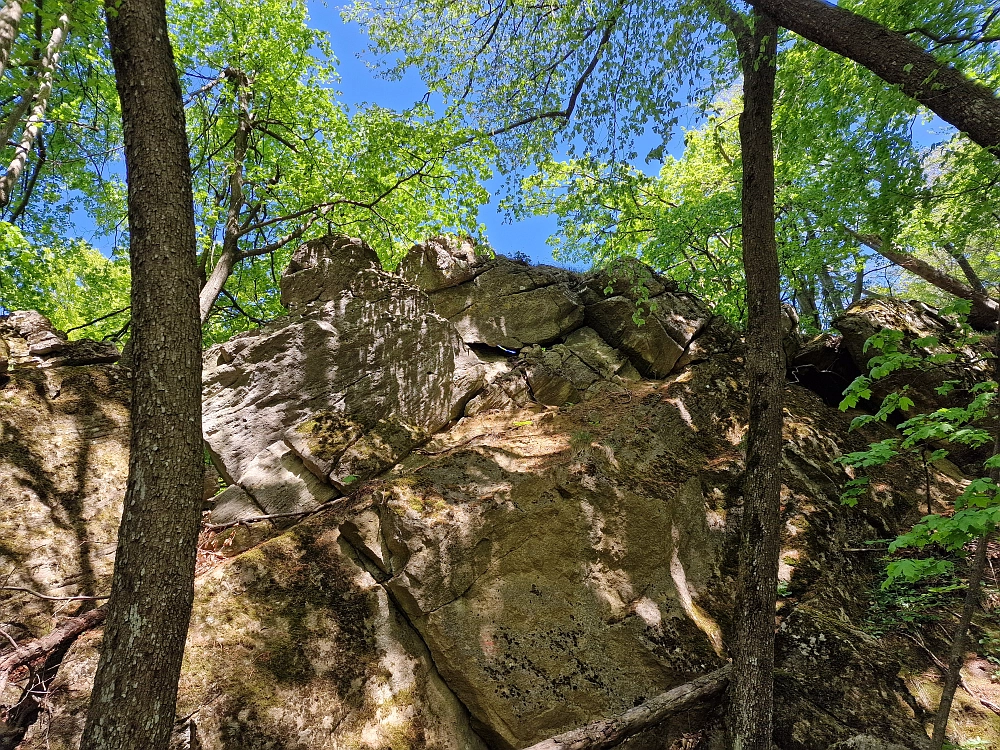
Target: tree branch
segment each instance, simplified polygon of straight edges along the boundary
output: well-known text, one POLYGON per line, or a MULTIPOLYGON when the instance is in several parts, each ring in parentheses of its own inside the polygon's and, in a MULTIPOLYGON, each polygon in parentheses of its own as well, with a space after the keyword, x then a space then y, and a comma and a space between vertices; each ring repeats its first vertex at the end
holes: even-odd
POLYGON ((823 0, 746 0, 753 7, 770 15, 782 26, 831 51, 857 62, 888 83, 899 87, 905 93, 969 136, 976 143, 1000 159, 1000 101, 992 90, 953 67, 940 61, 902 33, 893 31, 866 17, 823 0))
POLYGON ((535 744, 525 750, 603 750, 617 746, 630 737, 661 722, 670 716, 701 700, 715 696, 722 692, 730 679, 731 665, 727 665, 715 671, 654 697, 645 703, 616 716, 596 721, 535 744))
POLYGON ((876 235, 866 235, 859 233, 841 223, 841 228, 858 241, 889 260, 951 295, 970 301, 972 305, 971 324, 980 329, 991 329, 995 327, 1000 304, 987 296, 977 292, 972 288, 949 274, 939 270, 923 260, 911 254, 894 248, 876 235))

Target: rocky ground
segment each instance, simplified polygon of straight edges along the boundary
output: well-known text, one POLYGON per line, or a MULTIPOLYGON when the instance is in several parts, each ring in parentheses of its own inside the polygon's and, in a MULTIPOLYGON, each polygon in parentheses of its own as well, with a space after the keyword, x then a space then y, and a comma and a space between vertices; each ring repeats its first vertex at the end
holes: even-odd
MULTIPOLYGON (((332 236, 303 245, 281 279, 288 316, 205 352, 204 426, 211 460, 197 596, 183 672, 175 743, 178 748, 521 748, 594 719, 622 711, 725 664, 729 642, 746 411, 741 339, 702 303, 636 263, 590 275, 476 255, 471 245, 441 237, 415 247, 392 275, 360 240, 332 236)), ((918 747, 939 688, 926 648, 867 625, 880 564, 864 542, 884 538, 919 516, 924 472, 918 461, 899 461, 873 478, 872 494, 853 510, 838 502, 846 474, 834 459, 881 434, 848 431, 851 418, 829 404, 866 362, 860 343, 889 315, 916 334, 948 327, 933 311, 901 302, 868 302, 838 322, 843 335, 801 343, 790 333, 782 497, 784 514, 775 741, 781 750, 918 747)), ((8 585, 61 596, 106 592, 127 457, 127 372, 98 358, 99 345, 71 343, 36 319, 17 314, 0 326, 13 368, 0 377, 0 489, 6 506, 0 552, 8 585)), ((33 715, 9 708, 0 747, 69 748, 77 744, 102 634, 94 629, 39 669, 47 688, 33 715)), ((4 632, 19 643, 46 634, 61 618, 91 609, 100 602, 42 600, 23 591, 5 591, 0 599, 4 632)), ((627 743, 632 748, 717 747, 721 736, 718 701, 708 701, 627 743)), ((954 730, 963 738, 1000 739, 998 716, 961 691, 954 730)), ((963 466, 943 461, 934 467, 933 500, 943 504, 961 487, 963 466)), ((21 672, 0 697, 8 707, 19 703, 21 672)), ((970 676, 980 697, 992 688, 974 664, 970 676)))

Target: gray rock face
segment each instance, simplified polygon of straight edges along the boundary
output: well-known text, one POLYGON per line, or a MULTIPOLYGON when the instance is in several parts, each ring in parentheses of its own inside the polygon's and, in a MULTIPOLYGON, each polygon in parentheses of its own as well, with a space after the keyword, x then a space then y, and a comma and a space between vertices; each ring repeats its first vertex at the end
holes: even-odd
POLYGON ((711 318, 711 314, 693 299, 665 291, 640 308, 637 303, 623 296, 612 296, 587 305, 586 321, 607 343, 626 353, 640 372, 648 377, 663 378, 672 372, 688 346, 711 318))
POLYGON ((617 391, 623 391, 622 382, 639 379, 639 375, 627 358, 604 342, 592 328, 584 327, 573 332, 564 342, 545 349, 536 345, 522 350, 522 356, 526 363, 526 377, 534 401, 551 406, 561 406, 568 403, 576 403, 593 397, 597 392, 617 386, 617 391))
MULTIPOLYGON (((385 589, 358 565, 349 546, 341 544, 337 527, 307 522, 279 537, 264 543, 199 578, 180 683, 177 714, 186 719, 178 725, 170 747, 174 750, 272 750, 276 748, 369 748, 461 750, 487 750, 471 727, 468 713, 441 678, 422 640, 391 602, 385 589)), ((78 747, 99 654, 100 632, 91 632, 75 642, 51 687, 52 707, 49 720, 33 726, 21 746, 22 750, 70 750, 78 747)))
POLYGON ((256 455, 287 436, 294 427, 320 413, 332 413, 358 425, 361 432, 369 431, 381 420, 392 417, 419 430, 434 432, 462 413, 465 402, 482 387, 483 366, 459 338, 452 324, 435 314, 426 296, 400 279, 383 272, 363 267, 348 278, 329 279, 318 272, 323 269, 330 273, 366 263, 363 250, 354 242, 339 245, 349 256, 342 261, 328 251, 334 243, 324 244, 316 266, 293 265, 285 288, 297 290, 289 302, 301 312, 252 333, 242 335, 207 351, 204 375, 204 424, 206 441, 229 482, 239 481, 256 455), (318 298, 311 303, 301 302, 318 290, 318 298))
MULTIPOLYGON (((731 327, 639 264, 587 276, 473 255, 470 244, 438 239, 413 249, 397 275, 382 273, 361 241, 326 237, 299 250, 282 287, 292 315, 208 350, 205 369, 205 438, 231 486, 211 500, 213 524, 231 524, 253 516, 309 510, 343 493, 307 519, 208 529, 201 570, 178 704, 179 723, 173 750, 301 748, 512 750, 625 709, 724 663, 732 634, 732 594, 747 420, 742 345, 731 327), (516 348, 511 354, 466 346, 471 343, 516 348), (550 301, 533 308, 520 303, 535 294, 550 301)), ((782 480, 783 522, 774 742, 783 750, 916 745, 923 732, 899 666, 916 675, 927 666, 859 631, 867 586, 881 571, 873 556, 843 553, 902 525, 922 498, 923 466, 907 457, 871 476, 879 494, 850 511, 838 501, 845 471, 834 459, 888 433, 849 431, 850 418, 794 384, 787 389, 782 480)), ((17 539, 10 564, 25 585, 75 594, 71 554, 93 562, 99 587, 106 583, 113 546, 96 557, 92 548, 113 533, 115 503, 92 504, 104 480, 121 496, 123 428, 95 418, 93 404, 63 401, 79 397, 80 383, 61 380, 62 370, 13 371, 0 386, 0 488, 16 500, 3 537, 17 539), (35 429, 32 417, 52 409, 55 429, 35 429), (87 451, 78 438, 100 427, 87 451)), ((66 657, 47 700, 51 721, 33 728, 21 748, 76 748, 101 634, 81 638, 66 657)), ((637 750, 660 750, 712 719, 707 705, 629 742, 637 750)), ((51 628, 52 604, 31 599, 16 611, 34 634, 51 628)), ((934 476, 935 493, 955 495, 960 479, 934 476)), ((65 368, 92 377, 94 389, 113 368, 65 368)), ((18 691, 10 687, 0 700, 10 706, 18 691)), ((719 747, 710 731, 702 737, 705 747, 719 747)))
POLYGON ((100 342, 87 339, 68 341, 64 333, 56 329, 46 317, 35 311, 15 311, 8 316, 0 318, 0 373, 12 365, 16 368, 42 368, 96 364, 110 364, 118 361, 119 353, 115 344, 110 342, 100 342))
MULTIPOLYGON (((5 572, 5 585, 23 587, 56 596, 93 595, 108 593, 128 466, 130 385, 122 372, 111 366, 95 365, 63 368, 15 368, 0 379, 0 540, 0 566, 5 572)), ((64 611, 67 603, 40 599, 20 592, 0 591, 0 607, 5 622, 16 613, 21 636, 42 637, 54 627, 56 613, 64 611)), ((5 693, 0 702, 12 705, 5 693)))
POLYGON ((479 267, 488 261, 487 256, 477 255, 473 244, 470 239, 451 236, 429 238, 426 242, 415 245, 401 261, 397 271, 404 279, 426 292, 431 293, 469 281, 475 277, 479 267))
POLYGON ((305 243, 296 250, 280 281, 281 303, 287 308, 295 312, 311 302, 332 300, 350 287, 356 275, 361 271, 381 270, 381 264, 374 250, 361 239, 337 235, 330 235, 305 243))
MULTIPOLYGON (((529 266, 499 257, 468 268, 475 276, 464 283, 441 288, 435 275, 430 278, 431 288, 426 289, 431 295, 435 310, 452 322, 467 344, 480 344, 515 351, 527 345, 555 341, 581 325, 583 320, 583 307, 572 287, 574 275, 561 269, 529 266)), ((414 275, 415 282, 430 276, 426 273, 421 276, 414 275)), ((446 261, 440 261, 439 266, 449 267, 446 261)))
MULTIPOLYGON (((325 484, 306 468, 301 458, 282 440, 274 443, 257 454, 240 477, 239 486, 251 496, 266 514, 278 514, 297 513, 312 510, 338 495, 335 489, 325 484)), ((217 522, 213 510, 213 522, 217 522)))

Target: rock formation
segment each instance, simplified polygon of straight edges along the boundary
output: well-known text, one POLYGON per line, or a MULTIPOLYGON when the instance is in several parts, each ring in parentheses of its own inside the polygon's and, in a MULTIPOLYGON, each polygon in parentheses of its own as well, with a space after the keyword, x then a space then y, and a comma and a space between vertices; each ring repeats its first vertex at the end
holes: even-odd
MULTIPOLYGON (((280 284, 289 315, 205 352, 205 442, 227 489, 211 499, 178 708, 176 748, 470 748, 519 749, 597 718, 616 714, 726 663, 747 415, 740 336, 699 301, 637 263, 587 275, 478 255, 468 241, 441 237, 412 248, 394 275, 381 270, 373 252, 360 240, 327 236, 297 250, 280 284)), ((859 628, 878 566, 860 547, 914 518, 922 467, 903 459, 873 481, 874 495, 854 510, 841 507, 838 496, 846 475, 833 459, 879 434, 848 432, 849 418, 797 383, 793 372, 787 394, 783 480, 784 516, 775 740, 781 750, 918 745, 925 706, 900 675, 901 659, 859 628)), ((21 411, 3 410, 4 498, 21 497, 17 520, 5 521, 3 560, 29 588, 69 594, 104 591, 113 541, 123 472, 125 381, 107 365, 12 370, 0 396, 21 411), (42 459, 45 437, 72 426, 71 452, 42 459)), ((19 747, 74 748, 82 726, 101 633, 94 630, 75 641, 51 681, 46 707, 19 747)), ((721 737, 717 704, 708 701, 629 742, 630 748, 669 748, 685 734, 715 748, 721 737)), ((51 629, 56 604, 6 591, 4 631, 21 643, 51 629)), ((798 358, 825 355, 816 372, 851 369, 837 357, 858 357, 852 345, 823 342, 803 347, 798 358)), ((954 495, 957 481, 940 472, 932 491, 954 495)), ((0 698, 9 706, 19 698, 13 683, 0 698)), ((853 313, 871 321, 875 307, 853 313)))

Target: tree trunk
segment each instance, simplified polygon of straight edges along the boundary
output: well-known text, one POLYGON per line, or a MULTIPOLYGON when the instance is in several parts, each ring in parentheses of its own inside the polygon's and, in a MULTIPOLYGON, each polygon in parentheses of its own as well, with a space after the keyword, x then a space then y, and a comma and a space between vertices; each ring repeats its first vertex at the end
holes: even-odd
POLYGON ((56 26, 53 30, 45 52, 39 63, 38 82, 38 91, 34 99, 34 104, 22 135, 21 141, 16 148, 14 157, 0 183, 0 207, 4 207, 9 203, 13 187, 23 170, 34 142, 44 124, 46 110, 61 49, 67 35, 70 20, 68 14, 64 13, 59 16, 56 26))
POLYGON ((231 274, 239 255, 238 241, 240 234, 239 217, 244 205, 243 186, 243 173, 250 132, 252 127, 248 101, 248 91, 249 83, 245 72, 229 69, 225 74, 230 80, 234 88, 238 110, 238 126, 234 137, 233 156, 233 168, 229 180, 229 200, 224 231, 222 253, 200 293, 199 302, 201 324, 206 322, 214 304, 231 274))
POLYGON ((858 254, 855 254, 855 276, 851 304, 856 304, 860 302, 863 296, 865 275, 865 259, 858 254))
POLYGON ((957 263, 962 270, 971 288, 978 293, 983 295, 987 295, 987 289, 965 254, 950 243, 946 243, 944 247, 949 254, 957 263))
POLYGON ((857 62, 890 84, 899 86, 902 91, 966 134, 976 143, 1000 158, 1000 101, 992 90, 937 59, 907 37, 863 16, 821 0, 746 0, 756 9, 769 14, 782 26, 827 49, 857 62))
POLYGON ((972 616, 978 604, 979 594, 987 560, 987 552, 992 532, 978 538, 976 553, 969 574, 969 580, 961 617, 952 641, 946 678, 935 719, 933 733, 928 750, 942 750, 945 740, 945 734, 952 704, 960 678, 961 669, 964 665, 968 630, 972 616))
MULTIPOLYGON (((19 27, 23 12, 23 8, 19 0, 7 0, 0 12, 0 77, 5 71, 13 46, 18 34, 19 27)), ((0 148, 4 144, 0 143, 0 148)))
POLYGON ((731 747, 735 750, 770 750, 772 738, 773 675, 776 595, 780 528, 780 468, 785 364, 781 336, 780 272, 775 237, 774 196, 774 161, 772 125, 777 27, 772 18, 755 11, 751 17, 752 31, 736 35, 744 81, 744 108, 739 121, 743 169, 742 186, 743 261, 747 286, 746 368, 749 385, 749 414, 737 582, 731 699, 728 720, 731 747))
POLYGON ((0 130, 0 151, 4 151, 13 137, 17 127, 28 111, 34 98, 34 89, 29 86, 22 94, 18 104, 9 114, 6 121, 0 130))
POLYGON ((177 685, 192 603, 194 571, 202 489, 201 356, 191 176, 181 93, 167 31, 164 0, 126 0, 108 3, 107 22, 122 114, 128 189, 128 214, 130 231, 133 386, 129 474, 103 642, 81 746, 82 750, 161 750, 167 747, 174 719, 177 685))
MULTIPOLYGON (((964 665, 968 629, 974 612, 978 604, 981 584, 985 571, 989 542, 994 533, 991 528, 979 538, 976 553, 969 574, 968 586, 961 616, 952 641, 946 678, 937 712, 929 750, 941 750, 945 741, 945 736, 952 703, 960 679, 961 669, 964 665)), ((994 379, 1000 383, 1000 332, 996 337, 994 367, 994 379)), ((1000 468, 994 468, 989 471, 990 478, 996 483, 1000 483, 1000 468)), ((1000 454, 1000 430, 994 440, 993 456, 1000 454)), ((996 322, 1000 329, 1000 318, 996 322)), ((998 409, 993 410, 997 415, 998 409)))
POLYGON ((820 267, 819 276, 824 302, 829 311, 830 317, 832 319, 843 313, 845 308, 843 298, 830 271, 829 267, 825 266, 820 267))
POLYGON ((794 295, 800 317, 808 320, 811 325, 816 329, 822 329, 822 322, 816 299, 815 284, 813 281, 804 277, 796 278, 797 286, 794 291, 794 295))

